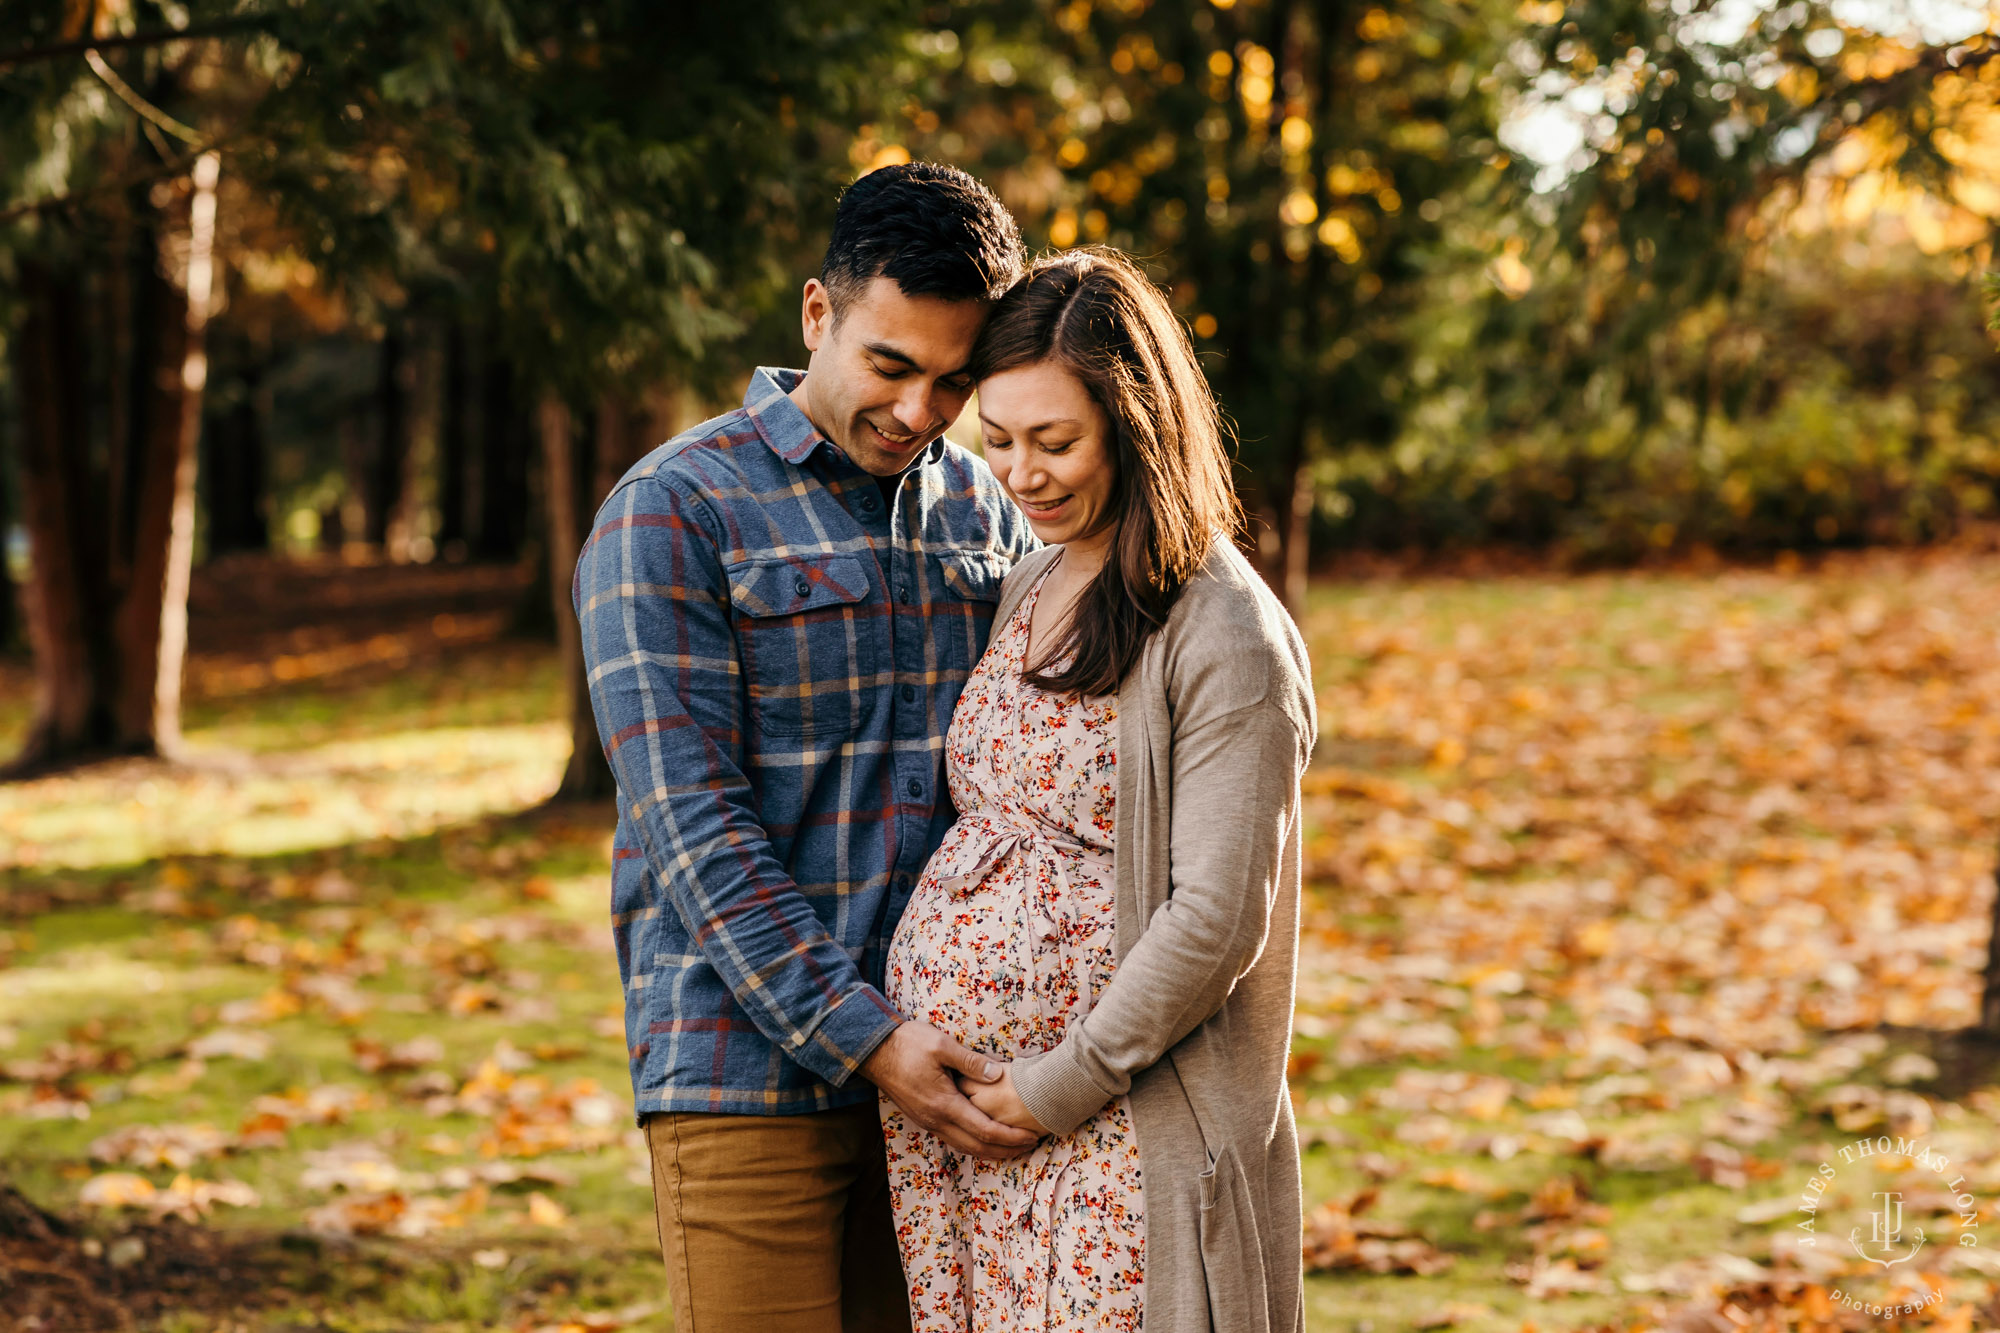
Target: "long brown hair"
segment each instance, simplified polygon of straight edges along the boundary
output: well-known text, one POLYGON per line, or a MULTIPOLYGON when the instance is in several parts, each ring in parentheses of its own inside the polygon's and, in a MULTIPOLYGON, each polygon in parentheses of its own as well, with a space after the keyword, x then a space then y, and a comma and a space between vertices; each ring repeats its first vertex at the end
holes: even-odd
POLYGON ((973 373, 979 379, 1019 366, 1049 361, 1064 367, 1082 383, 1110 420, 1116 471, 1111 552, 1027 681, 1050 691, 1087 695, 1113 693, 1137 659, 1148 637, 1164 624, 1185 583, 1199 570, 1217 533, 1236 534, 1244 520, 1231 483, 1223 422, 1186 332, 1163 294, 1132 261, 1113 249, 1094 247, 1043 257, 1001 299, 974 352, 973 373), (1042 668, 1071 658, 1059 672, 1042 668))

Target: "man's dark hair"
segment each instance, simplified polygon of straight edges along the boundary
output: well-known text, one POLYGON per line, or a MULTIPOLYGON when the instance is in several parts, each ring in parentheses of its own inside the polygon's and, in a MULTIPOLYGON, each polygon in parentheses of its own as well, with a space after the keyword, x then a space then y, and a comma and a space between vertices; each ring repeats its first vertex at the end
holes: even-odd
POLYGON ((848 187, 839 202, 820 277, 831 295, 835 316, 876 276, 890 277, 905 295, 938 297, 950 300, 996 300, 1024 273, 1025 253, 1015 218, 985 186, 959 168, 931 162, 914 162, 872 170, 848 187))

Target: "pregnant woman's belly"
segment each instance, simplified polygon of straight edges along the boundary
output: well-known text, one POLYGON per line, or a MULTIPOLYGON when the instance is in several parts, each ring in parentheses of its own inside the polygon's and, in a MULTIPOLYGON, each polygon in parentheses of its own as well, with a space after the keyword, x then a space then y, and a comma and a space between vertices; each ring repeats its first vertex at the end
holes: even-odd
POLYGON ((893 936, 888 960, 887 997, 900 1012, 950 1035, 975 1051, 1009 1060, 1050 1049, 1060 1041, 1070 1022, 1088 1011, 1111 975, 1116 922, 1111 855, 1066 839, 1038 820, 989 811, 961 816, 934 855, 893 936))

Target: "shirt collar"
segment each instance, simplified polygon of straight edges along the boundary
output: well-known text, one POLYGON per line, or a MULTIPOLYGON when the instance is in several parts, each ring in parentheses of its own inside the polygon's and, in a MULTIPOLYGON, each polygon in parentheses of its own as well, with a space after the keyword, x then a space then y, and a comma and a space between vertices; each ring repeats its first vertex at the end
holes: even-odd
MULTIPOLYGON (((817 446, 824 445, 839 455, 839 449, 824 437, 788 395, 806 376, 804 371, 773 367, 757 367, 752 374, 744 397, 744 408, 764 441, 782 458, 795 465, 803 464, 817 446)), ((913 467, 937 463, 944 459, 947 441, 941 434, 916 458, 913 467)))
POLYGON ((801 464, 824 439, 788 394, 804 379, 804 372, 783 368, 759 367, 753 372, 745 393, 743 405, 759 433, 773 451, 790 463, 801 464))

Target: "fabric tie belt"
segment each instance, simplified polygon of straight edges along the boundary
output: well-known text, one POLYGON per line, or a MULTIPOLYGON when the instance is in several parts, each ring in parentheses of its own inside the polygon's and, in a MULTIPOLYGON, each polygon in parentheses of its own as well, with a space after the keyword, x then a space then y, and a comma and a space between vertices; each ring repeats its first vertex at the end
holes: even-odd
MULTIPOLYGON (((961 817, 953 831, 960 837, 946 857, 948 867, 933 877, 954 901, 967 897, 1007 857, 1019 851, 1038 851, 1082 856, 1107 855, 1029 816, 982 812, 961 817)), ((1058 875, 1062 875, 1062 856, 1050 856, 1058 875)), ((1066 876, 1062 888, 1067 889, 1066 876)))

